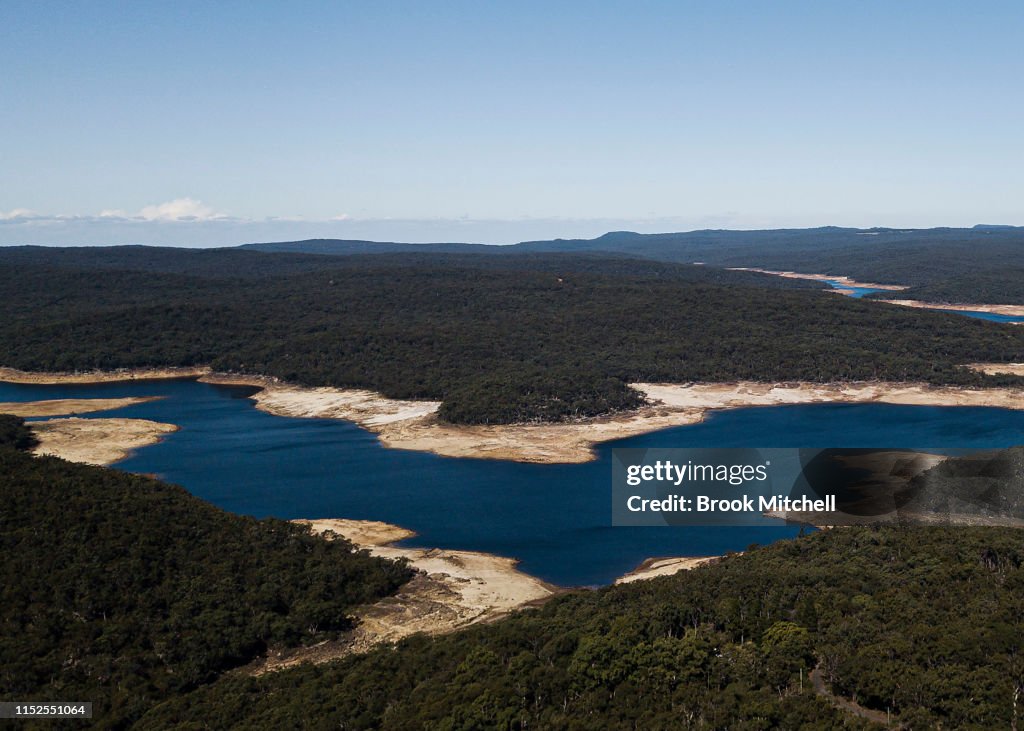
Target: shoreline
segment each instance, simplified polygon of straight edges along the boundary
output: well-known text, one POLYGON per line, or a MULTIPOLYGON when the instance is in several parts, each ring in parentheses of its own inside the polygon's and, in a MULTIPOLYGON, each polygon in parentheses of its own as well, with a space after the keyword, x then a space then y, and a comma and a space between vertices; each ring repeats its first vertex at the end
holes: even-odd
MULTIPOLYGON (((129 457, 135 450, 157 443, 167 434, 178 430, 179 426, 137 418, 79 418, 78 415, 118 409, 162 399, 162 396, 111 398, 76 398, 0 403, 0 412, 24 418, 41 418, 45 420, 26 422, 40 443, 32 450, 35 455, 58 457, 69 461, 100 466, 106 466, 129 457)), ((43 374, 44 379, 54 374, 43 374)))
POLYGON ((51 419, 39 422, 29 422, 29 427, 40 443, 31 451, 38 456, 55 456, 69 461, 100 466, 108 466, 127 458, 136 450, 159 442, 165 434, 178 431, 179 426, 142 419, 114 418, 84 418, 71 417, 51 419))
MULTIPOLYGON (((314 534, 342 536, 373 555, 394 560, 405 559, 418 573, 394 595, 355 610, 358 626, 337 640, 326 641, 311 647, 269 652, 267 657, 249 666, 250 673, 258 675, 306 663, 317 664, 368 651, 383 644, 392 644, 415 634, 440 635, 455 632, 474 625, 493 621, 521 609, 538 606, 555 596, 575 589, 555 586, 518 569, 518 560, 489 553, 448 549, 398 547, 393 544, 416 534, 412 531, 383 521, 345 519, 298 519, 290 522, 308 526, 314 534)), ((615 580, 614 585, 670 575, 718 560, 723 557, 649 558, 632 571, 615 580)))
MULTIPOLYGON (((864 288, 894 292, 911 289, 910 285, 896 285, 860 282, 846 276, 835 276, 820 274, 806 274, 789 271, 772 270, 749 267, 727 267, 726 270, 753 272, 786 278, 839 283, 839 287, 832 286, 832 292, 847 296, 852 295, 856 292, 849 287, 864 288)), ((873 299, 867 300, 917 309, 954 310, 968 312, 976 312, 1003 315, 1013 317, 1024 316, 1024 305, 1002 304, 954 303, 941 303, 907 299, 873 299)))
POLYGON ((490 622, 525 607, 536 606, 565 590, 518 570, 516 559, 481 552, 432 548, 397 547, 393 543, 416 535, 413 531, 381 521, 342 519, 298 519, 290 522, 309 527, 312 533, 330 538, 332 533, 345 538, 372 555, 393 560, 406 560, 417 574, 393 595, 354 610, 357 626, 337 640, 327 641, 311 647, 272 652, 249 669, 257 675, 305 663, 321 663, 368 651, 383 644, 392 644, 416 634, 432 636, 451 633, 480 623, 490 622))
POLYGON ((79 398, 44 400, 25 402, 0 402, 0 413, 10 414, 24 418, 46 417, 85 414, 122 408, 163 399, 160 395, 148 397, 98 398, 79 398))
POLYGON ((325 388, 307 389, 277 384, 251 396, 259 409, 276 415, 294 417, 337 418, 348 420, 374 433, 384 447, 425 451, 448 457, 497 459, 546 464, 583 463, 597 458, 593 448, 602 443, 670 428, 701 423, 709 412, 734 408, 819 403, 883 403, 899 405, 987 406, 1024 410, 1024 388, 970 389, 914 383, 881 382, 818 384, 800 382, 779 384, 736 382, 708 384, 630 384, 644 394, 651 404, 634 411, 570 423, 480 426, 439 423, 434 414, 437 402, 406 402, 387 399, 371 392, 325 388))
POLYGON ((0 366, 0 381, 27 385, 92 384, 137 381, 180 379, 201 377, 211 373, 212 369, 208 367, 182 368, 175 367, 159 368, 127 368, 105 371, 99 370, 72 372, 44 372, 26 371, 0 366))
POLYGON ((932 303, 916 300, 884 299, 882 300, 873 300, 890 304, 921 309, 952 310, 997 314, 1011 317, 1024 316, 1024 305, 978 304, 966 304, 932 303))
MULTIPOLYGON (((103 381, 193 378, 211 384, 249 386, 261 389, 250 397, 261 411, 284 417, 345 419, 375 434, 383 447, 427 452, 447 457, 507 460, 543 464, 572 464, 595 460, 596 445, 670 428, 701 423, 711 411, 738 408, 819 403, 878 403, 931 406, 977 406, 1024 409, 1024 388, 970 388, 894 382, 841 382, 825 384, 805 382, 770 383, 747 381, 719 383, 661 384, 631 383, 650 403, 636 410, 572 422, 498 425, 455 425, 439 421, 435 414, 441 402, 390 399, 369 390, 289 385, 270 377, 221 374, 205 369, 194 369, 187 374, 177 368, 108 373, 103 381)), ((10 380, 10 374, 32 379, 15 382, 60 383, 65 379, 97 378, 100 374, 29 374, 0 368, 0 380, 10 380)))
MULTIPOLYGON (((667 576, 673 575, 682 571, 686 571, 721 560, 724 556, 692 557, 658 557, 646 559, 634 569, 615 579, 612 585, 620 585, 667 576)), ((729 555, 741 555, 743 552, 736 552, 729 555)))
POLYGON ((873 283, 860 282, 847 276, 820 274, 805 274, 792 271, 772 270, 750 267, 725 267, 730 271, 742 271, 759 273, 777 276, 785 278, 811 280, 824 282, 831 281, 840 282, 844 287, 866 288, 893 291, 900 291, 910 289, 910 285, 900 285, 873 283))

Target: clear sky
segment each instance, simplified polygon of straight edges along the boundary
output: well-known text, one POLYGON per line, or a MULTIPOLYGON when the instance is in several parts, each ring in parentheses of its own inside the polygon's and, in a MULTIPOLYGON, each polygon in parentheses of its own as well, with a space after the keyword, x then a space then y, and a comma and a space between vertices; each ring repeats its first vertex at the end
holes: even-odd
POLYGON ((321 236, 406 240, 468 240, 494 242, 600 233, 611 228, 649 231, 720 227, 1024 224, 1024 2, 756 2, 299 2, 61 2, 2 0, 0 4, 0 243, 167 243, 195 245, 321 236))

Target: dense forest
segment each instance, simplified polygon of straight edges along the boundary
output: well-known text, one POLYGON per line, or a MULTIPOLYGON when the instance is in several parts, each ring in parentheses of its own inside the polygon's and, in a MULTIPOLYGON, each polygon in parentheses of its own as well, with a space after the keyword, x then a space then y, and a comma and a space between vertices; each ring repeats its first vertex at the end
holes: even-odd
POLYGON ((878 299, 890 299, 894 297, 937 303, 968 304, 976 303, 989 304, 1024 304, 1024 266, 1008 267, 967 273, 955 278, 940 279, 924 284, 914 286, 899 292, 878 292, 867 296, 878 299))
POLYGON ((310 535, 307 528, 276 520, 259 520, 227 514, 175 487, 145 477, 24 454, 13 446, 27 447, 20 419, 0 418, 0 645, 0 697, 5 699, 92 700, 98 728, 125 728, 157 701, 200 686, 264 653, 269 646, 294 646, 330 638, 351 627, 350 608, 392 593, 411 576, 411 571, 402 564, 371 557, 343 540, 329 541, 310 535))
POLYGON ((939 301, 1024 303, 1024 281, 1011 270, 1024 270, 1024 227, 978 226, 971 228, 898 229, 876 228, 863 230, 832 227, 808 229, 749 231, 698 231, 683 233, 643 235, 625 232, 611 233, 587 242, 535 242, 521 245, 531 250, 560 250, 571 247, 580 251, 618 251, 665 261, 702 261, 715 266, 747 266, 849 276, 862 281, 920 286, 941 285, 947 294, 939 301))
POLYGON ((33 433, 23 418, 8 414, 0 414, 0 448, 12 448, 18 450, 26 451, 37 445, 38 441, 33 433))
MULTIPOLYGON (((960 367, 972 361, 1024 361, 1024 329, 979 320, 849 299, 775 278, 692 266, 597 256, 313 256, 317 269, 274 276, 270 263, 234 267, 229 258, 197 274, 186 273, 187 256, 156 271, 138 271, 139 262, 84 266, 77 251, 68 260, 33 247, 0 254, 21 259, 19 265, 0 268, 0 345, 6 366, 30 370, 80 370, 98 368, 212 365, 216 370, 268 375, 301 384, 372 388, 394 398, 442 399, 441 417, 461 423, 499 423, 580 418, 636 407, 640 397, 628 383, 750 380, 906 380, 975 385, 1020 382, 1009 377, 986 377, 960 367), (53 261, 32 264, 32 256, 53 261)), ((278 260, 292 255, 234 251, 223 254, 278 260)), ((145 260, 146 250, 130 249, 125 256, 145 260)))
POLYGON ((310 728, 472 731, 476 729, 774 729, 881 728, 862 717, 833 706, 834 696, 859 704, 861 712, 884 720, 887 712, 902 728, 1008 729, 1015 720, 1015 695, 1024 685, 1024 535, 1016 529, 911 527, 838 528, 758 549, 670 577, 564 596, 494 624, 435 639, 412 638, 396 648, 317 667, 307 666, 258 677, 231 676, 153 709, 138 726, 144 729, 273 729, 291 726, 298 717, 310 728))
POLYGON ((978 225, 970 229, 945 228, 923 229, 856 229, 833 227, 747 231, 713 230, 657 234, 614 232, 589 240, 559 240, 526 242, 507 247, 449 244, 420 245, 336 240, 317 240, 270 244, 254 244, 243 248, 261 251, 346 254, 376 252, 532 252, 617 253, 670 262, 702 262, 717 266, 745 266, 850 276, 858 280, 927 287, 911 293, 915 298, 951 302, 1024 303, 1024 279, 1019 275, 1024 266, 1024 227, 978 225))
POLYGON ((428 253, 426 245, 407 245, 412 251, 397 253, 383 245, 376 253, 361 252, 343 256, 302 253, 267 253, 245 249, 188 249, 168 247, 126 246, 100 247, 52 247, 32 246, 0 247, 0 266, 32 275, 45 274, 58 271, 64 274, 104 271, 131 274, 177 274, 203 278, 260 279, 307 272, 375 268, 454 268, 584 274, 662 279, 709 284, 744 285, 777 289, 823 289, 820 284, 800 280, 784 279, 769 275, 649 259, 633 255, 596 252, 562 253, 533 253, 517 251, 514 247, 481 246, 473 249, 474 253, 444 252, 428 253), (479 250, 494 252, 488 255, 479 254, 479 250))

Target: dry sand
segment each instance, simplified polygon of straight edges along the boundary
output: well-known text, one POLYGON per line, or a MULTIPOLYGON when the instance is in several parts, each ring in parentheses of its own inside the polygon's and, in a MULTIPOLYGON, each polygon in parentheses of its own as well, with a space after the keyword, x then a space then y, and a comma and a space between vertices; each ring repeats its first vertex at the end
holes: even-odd
POLYGON ((790 271, 782 271, 748 267, 729 267, 730 271, 747 271, 773 275, 785 278, 801 279, 819 281, 833 281, 838 282, 848 287, 867 288, 896 291, 908 289, 908 285, 898 285, 860 282, 846 276, 819 274, 807 274, 790 271))
MULTIPOLYGON (((258 674, 307 662, 319 663, 366 651, 384 643, 393 643, 417 633, 432 635, 446 634, 480 622, 492 621, 517 609, 541 603, 561 590, 516 569, 516 560, 480 552, 396 547, 390 543, 415 535, 412 531, 384 522, 336 519, 294 520, 311 527, 315 533, 335 532, 375 555, 391 559, 405 558, 419 573, 396 594, 356 611, 359 625, 344 638, 309 647, 279 651, 250 667, 251 672, 258 674)), ((669 575, 714 561, 720 557, 650 559, 615 583, 623 583, 669 575)))
POLYGON ((359 547, 368 549, 374 547, 385 546, 415 536, 415 532, 396 525, 380 521, 344 519, 299 519, 291 521, 300 524, 309 525, 314 534, 324 534, 332 532, 344 537, 359 547))
POLYGON ((108 371, 68 372, 64 373, 48 372, 29 372, 0 367, 0 381, 30 384, 83 384, 141 380, 158 380, 197 377, 210 373, 209 367, 191 368, 120 369, 108 371))
POLYGON ((121 408, 160 399, 161 397, 132 397, 104 399, 100 398, 47 400, 28 402, 0 402, 0 413, 11 414, 22 417, 42 417, 62 415, 74 415, 121 408))
POLYGON ((741 382, 718 384, 634 384, 652 404, 635 411, 571 423, 480 426, 457 426, 440 422, 436 417, 437 402, 394 401, 369 392, 271 385, 253 396, 258 408, 278 415, 339 418, 350 420, 377 434, 383 446, 431 452, 445 456, 484 458, 543 463, 579 463, 594 459, 593 445, 675 426, 699 423, 709 410, 745 407, 829 402, 959 406, 989 406, 1024 409, 1024 389, 969 389, 902 383, 813 384, 809 383, 772 384, 741 382))
POLYGON ((125 458, 134 450, 158 442, 163 435, 177 430, 178 426, 141 419, 111 418, 105 419, 64 418, 30 423, 31 428, 41 443, 34 449, 35 454, 56 456, 71 461, 97 465, 107 465, 125 458))
MULTIPOLYGON (((820 384, 799 382, 769 384, 752 382, 681 384, 632 384, 646 396, 648 405, 636 410, 566 423, 495 425, 451 425, 438 420, 436 412, 441 402, 388 399, 371 391, 324 387, 314 388, 286 385, 272 378, 214 374, 203 368, 187 374, 182 370, 122 372, 87 376, 107 380, 170 377, 200 376, 204 382, 255 386, 261 389, 252 396, 258 408, 276 415, 295 417, 337 418, 351 421, 376 434, 385 447, 431 452, 442 456, 496 459, 540 463, 579 463, 593 460, 595 444, 678 426, 700 423, 710 410, 758 406, 813 403, 884 403, 908 405, 983 406, 1024 409, 1024 389, 994 388, 983 389, 931 386, 925 384, 877 382, 820 384)), ((83 375, 29 374, 0 369, 0 379, 13 373, 42 382, 61 382, 61 378, 82 379, 83 375)))
POLYGON ((915 308, 948 310, 953 309, 965 311, 989 313, 1015 317, 1024 315, 1024 305, 976 304, 970 304, 932 303, 915 300, 891 299, 877 300, 885 303, 915 308))
POLYGON ((516 569, 516 560, 479 552, 397 547, 389 544, 415 534, 403 528, 376 521, 323 519, 294 521, 311 526, 315 533, 335 532, 375 555, 391 559, 406 559, 417 572, 416 576, 394 595, 357 610, 358 626, 344 638, 310 647, 285 651, 271 656, 252 669, 258 673, 279 669, 303 662, 326 662, 352 653, 363 652, 383 643, 393 643, 417 633, 432 635, 444 634, 481 622, 490 621, 519 608, 545 600, 555 594, 559 589, 516 569))
POLYGON ((673 575, 681 571, 689 570, 719 560, 721 556, 712 556, 710 557, 692 557, 658 558, 647 559, 639 567, 620 577, 613 583, 617 585, 630 583, 641 580, 646 580, 663 576, 673 575))

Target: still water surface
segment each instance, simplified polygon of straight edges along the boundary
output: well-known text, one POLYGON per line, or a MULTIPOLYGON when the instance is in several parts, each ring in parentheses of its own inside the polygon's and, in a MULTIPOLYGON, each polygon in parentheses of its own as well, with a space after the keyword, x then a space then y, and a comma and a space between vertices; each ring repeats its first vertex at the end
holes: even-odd
POLYGON ((0 383, 0 401, 159 395, 166 399, 91 415, 145 418, 179 425, 182 429, 116 465, 123 470, 157 474, 226 510, 260 517, 299 518, 334 517, 382 520, 413 529, 419 534, 405 544, 484 551, 519 558, 523 570, 559 585, 605 584, 652 556, 714 555, 795 535, 799 529, 787 526, 611 528, 611 447, 782 447, 995 448, 1024 443, 1024 412, 993 408, 826 404, 738 409, 713 413, 702 424, 675 428, 600 446, 597 461, 579 465, 533 465, 499 461, 445 458, 423 453, 382 448, 371 433, 342 420, 281 418, 256 410, 247 396, 254 390, 178 380, 103 384, 42 386, 0 383))

